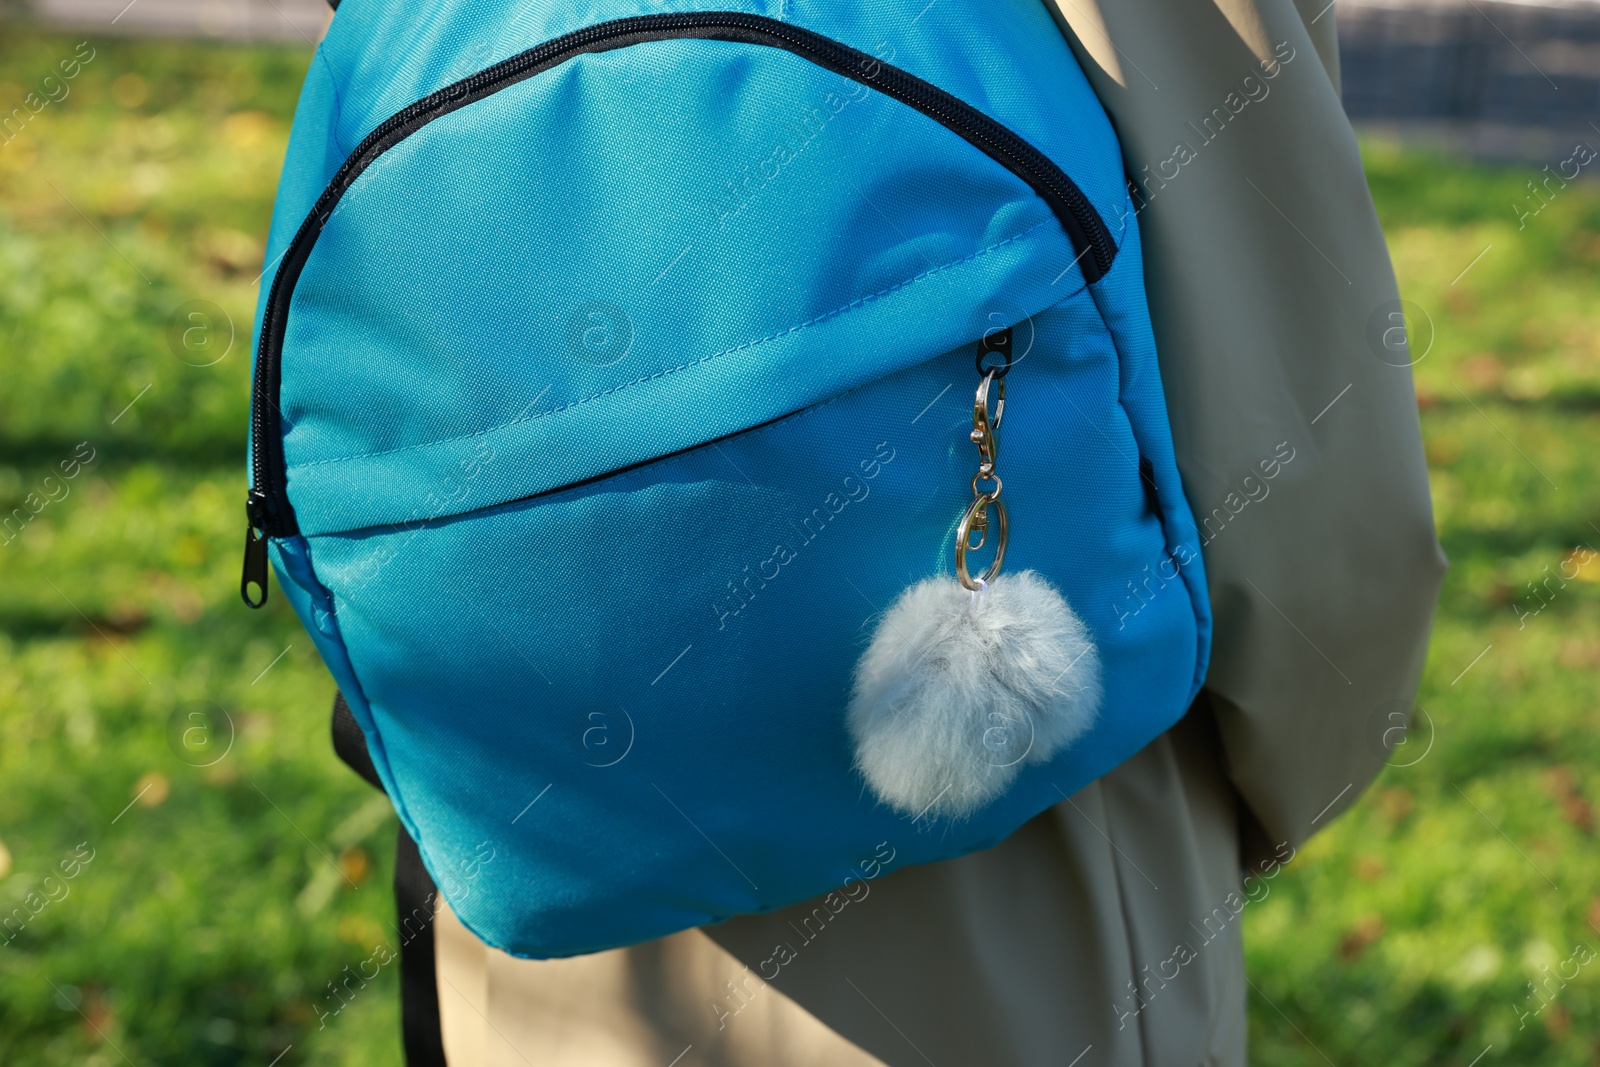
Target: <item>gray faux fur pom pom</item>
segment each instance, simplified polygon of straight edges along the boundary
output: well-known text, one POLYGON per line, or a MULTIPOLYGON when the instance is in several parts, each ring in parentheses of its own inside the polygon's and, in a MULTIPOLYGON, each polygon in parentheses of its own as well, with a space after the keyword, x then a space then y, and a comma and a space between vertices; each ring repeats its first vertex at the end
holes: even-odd
POLYGON ((1031 570, 1002 576, 982 592, 972 593, 950 577, 929 578, 906 590, 885 615, 856 670, 847 724, 855 746, 856 766, 880 800, 906 815, 964 818, 1002 794, 1025 764, 1046 762, 1090 728, 1101 700, 1100 659, 1085 625, 1050 583, 1031 570))

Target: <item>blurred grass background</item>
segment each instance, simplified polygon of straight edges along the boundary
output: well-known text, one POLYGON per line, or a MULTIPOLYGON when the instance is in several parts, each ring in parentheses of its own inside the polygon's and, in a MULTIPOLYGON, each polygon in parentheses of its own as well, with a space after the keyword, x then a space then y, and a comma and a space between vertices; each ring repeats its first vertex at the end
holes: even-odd
MULTIPOLYGON (((45 107, 0 148, 0 510, 39 513, 18 531, 0 528, 0 1064, 323 1064, 357 1067, 400 1062, 394 966, 341 1000, 330 990, 394 937, 388 877, 396 825, 385 804, 333 757, 326 734, 331 683, 281 596, 256 615, 238 603, 249 333, 272 193, 307 55, 303 49, 99 40, 64 98, 45 107), (207 321, 202 360, 168 342, 175 310, 198 299, 218 305, 230 320, 207 321), (227 718, 188 719, 204 703, 225 709, 227 718)), ((1488 168, 1368 142, 1367 167, 1406 297, 1424 312, 1413 324, 1419 398, 1441 534, 1452 561, 1415 725, 1357 808, 1308 845, 1246 917, 1253 1063, 1576 1067, 1600 1063, 1600 967, 1576 962, 1600 948, 1600 855, 1594 849, 1600 608, 1600 475, 1600 183, 1571 184, 1520 231, 1513 210, 1535 168, 1488 168)), ((74 52, 79 39, 8 27, 0 43, 0 119, 74 52)))

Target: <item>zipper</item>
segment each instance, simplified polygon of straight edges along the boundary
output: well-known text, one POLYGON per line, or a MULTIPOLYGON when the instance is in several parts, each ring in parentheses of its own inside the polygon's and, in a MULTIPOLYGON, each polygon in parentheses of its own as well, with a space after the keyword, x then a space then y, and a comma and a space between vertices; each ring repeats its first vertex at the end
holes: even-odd
POLYGON ((266 602, 266 538, 297 534, 299 527, 286 494, 286 473, 277 397, 281 378, 281 356, 291 296, 314 243, 345 192, 376 158, 433 120, 577 56, 660 40, 707 39, 781 48, 911 106, 951 130, 1021 178, 1050 206, 1072 243, 1086 281, 1095 282, 1108 272, 1118 250, 1104 221, 1076 184, 1050 159, 1014 131, 937 86, 828 37, 766 17, 736 12, 698 12, 631 17, 602 23, 556 38, 435 92, 390 117, 370 133, 343 163, 288 245, 270 287, 258 349, 252 396, 252 484, 247 503, 248 526, 242 592, 246 604, 257 609, 266 602), (259 598, 249 592, 252 582, 259 586, 259 598))
POLYGON ((265 531, 265 495, 253 488, 247 496, 247 524, 243 571, 241 579, 241 595, 246 605, 252 608, 258 608, 264 605, 267 599, 268 575, 267 535, 265 531))

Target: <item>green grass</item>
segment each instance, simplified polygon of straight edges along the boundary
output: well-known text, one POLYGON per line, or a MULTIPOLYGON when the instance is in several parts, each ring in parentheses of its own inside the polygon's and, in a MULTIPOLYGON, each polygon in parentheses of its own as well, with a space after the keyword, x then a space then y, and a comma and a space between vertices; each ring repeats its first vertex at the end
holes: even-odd
MULTIPOLYGON (((394 1064, 399 1059, 395 976, 390 966, 335 1018, 327 987, 394 931, 387 879, 396 823, 382 800, 334 759, 327 736, 330 681, 281 596, 258 615, 238 604, 249 335, 266 221, 306 55, 296 50, 96 42, 96 55, 0 154, 0 517, 50 499, 20 532, 0 531, 0 833, 0 916, 55 894, 8 944, 0 930, 0 1062, 12 1067, 70 1064, 265 1064, 293 1044, 281 1063, 394 1064), (182 362, 167 342, 172 311, 192 300, 210 301, 230 316, 238 337, 218 363, 227 330, 182 362), (204 752, 179 759, 195 701, 224 707, 231 718, 232 748, 211 767, 204 752), (94 857, 71 881, 44 881, 83 842, 94 857)), ((21 103, 77 42, 6 30, 0 40, 0 115, 21 103)))
POLYGON ((1581 944, 1600 953, 1600 863, 1590 798, 1599 786, 1600 555, 1600 509, 1600 184, 1571 185, 1520 232, 1510 204, 1520 200, 1534 168, 1482 168, 1371 143, 1364 146, 1368 173, 1404 295, 1431 317, 1434 343, 1415 371, 1439 531, 1453 566, 1443 590, 1420 702, 1433 729, 1418 729, 1356 808, 1308 845, 1275 892, 1246 921, 1254 1063, 1276 1067, 1361 1063, 1466 1065, 1492 1045, 1480 1063, 1579 1067, 1600 1057, 1600 967, 1586 964, 1539 1015, 1526 983, 1544 981, 1581 944), (1553 575, 1540 597, 1528 587, 1553 575))
MULTIPOLYGON (((0 154, 0 518, 56 495, 13 539, 0 533, 0 916, 32 898, 39 912, 9 944, 0 930, 0 1064, 264 1064, 271 1061, 366 1066, 400 1061, 392 966, 334 1018, 326 987, 393 933, 387 878, 395 823, 380 799, 335 761, 326 738, 331 683, 281 597, 254 615, 238 604, 249 334, 266 220, 306 54, 302 50, 97 41, 95 58, 0 154), (184 363, 167 342, 173 310, 196 299, 217 304, 234 323, 235 345, 213 366, 227 333, 184 363), (227 709, 232 746, 213 766, 175 741, 203 704, 227 709), (94 858, 70 880, 45 881, 81 844, 94 858), (81 441, 95 458, 74 468, 81 441)), ((1432 317, 1434 344, 1416 370, 1440 530, 1452 561, 1421 699, 1433 724, 1432 747, 1410 766, 1393 766, 1349 814, 1310 844, 1247 917, 1253 1062, 1269 1067, 1333 1064, 1457 1065, 1519 1064, 1570 1067, 1595 1062, 1600 966, 1588 966, 1520 1030, 1528 987, 1582 942, 1600 949, 1600 863, 1588 799, 1597 786, 1600 559, 1563 587, 1552 582, 1541 612, 1527 586, 1586 544, 1600 549, 1594 461, 1600 449, 1600 188, 1571 186, 1520 233, 1510 205, 1534 170, 1481 168, 1368 144, 1369 171, 1406 296, 1432 317)), ((11 111, 77 42, 8 29, 0 40, 0 117, 11 111)), ((1395 762, 1412 762, 1429 738, 1419 730, 1395 762)))

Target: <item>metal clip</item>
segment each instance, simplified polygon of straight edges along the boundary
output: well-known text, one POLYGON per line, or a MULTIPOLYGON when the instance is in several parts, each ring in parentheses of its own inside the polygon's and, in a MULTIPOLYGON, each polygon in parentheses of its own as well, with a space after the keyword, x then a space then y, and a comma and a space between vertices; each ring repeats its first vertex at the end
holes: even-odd
POLYGON ((973 429, 970 436, 979 449, 980 465, 992 469, 997 459, 997 442, 994 433, 999 430, 1005 407, 1005 383, 992 369, 985 376, 980 384, 975 398, 973 414, 973 429), (998 381, 998 391, 992 416, 990 412, 990 385, 998 381))
POLYGON ((979 451, 979 468, 972 480, 974 498, 959 521, 956 534, 955 559, 957 577, 965 588, 977 592, 995 579, 1002 565, 1008 538, 1008 513, 1000 495, 1004 486, 996 470, 998 448, 996 434, 1003 419, 1005 408, 1005 376, 1012 364, 1011 331, 1007 329, 984 337, 978 345, 977 366, 982 378, 975 395, 971 439, 979 451), (995 513, 996 537, 992 562, 980 578, 972 578, 967 565, 967 553, 984 548, 989 539, 991 506, 995 513), (996 353, 1004 357, 1004 365, 985 365, 985 356, 996 353), (993 489, 980 489, 981 482, 992 482, 993 489), (977 542, 971 541, 974 533, 978 535, 977 542))

